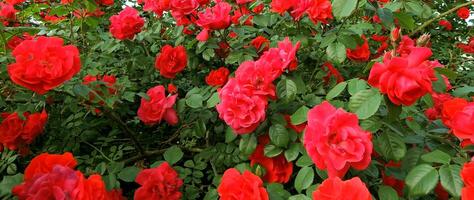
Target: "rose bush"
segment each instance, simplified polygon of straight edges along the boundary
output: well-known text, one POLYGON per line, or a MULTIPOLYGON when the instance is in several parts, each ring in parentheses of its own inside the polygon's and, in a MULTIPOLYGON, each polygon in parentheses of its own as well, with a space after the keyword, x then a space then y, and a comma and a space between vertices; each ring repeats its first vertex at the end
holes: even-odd
POLYGON ((388 199, 474 199, 474 28, 474 1, 464 0, 159 0, 0 0, 0 199, 61 199, 84 200, 163 199, 295 200, 388 199))

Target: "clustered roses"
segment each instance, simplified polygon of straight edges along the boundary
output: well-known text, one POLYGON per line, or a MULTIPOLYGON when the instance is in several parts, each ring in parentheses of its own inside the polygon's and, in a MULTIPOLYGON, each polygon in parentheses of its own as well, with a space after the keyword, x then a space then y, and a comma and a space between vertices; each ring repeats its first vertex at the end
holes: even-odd
POLYGON ((63 41, 61 38, 53 37, 46 37, 42 36, 35 39, 27 40, 22 42, 13 50, 12 54, 15 58, 16 62, 7 66, 7 70, 10 77, 13 82, 29 89, 39 94, 43 94, 59 86, 70 79, 80 71, 81 65, 79 55, 79 51, 76 46, 71 45, 63 46, 63 41))
POLYGON ((359 171, 367 168, 370 163, 372 150, 371 134, 369 132, 362 130, 358 123, 358 119, 355 114, 346 112, 342 109, 337 109, 326 101, 321 104, 311 109, 308 113, 308 124, 305 131, 304 140, 304 145, 309 155, 318 168, 323 170, 327 169, 329 177, 343 177, 351 166, 359 171))
POLYGON ((40 113, 23 113, 25 119, 24 120, 20 117, 18 113, 4 113, 0 114, 1 123, 0 124, 0 151, 5 147, 11 150, 15 150, 19 149, 21 152, 25 153, 27 149, 27 145, 31 144, 36 137, 41 134, 47 121, 48 116, 45 110, 40 113))
POLYGON ((316 24, 319 22, 327 24, 329 19, 333 19, 332 12, 332 6, 330 0, 299 0, 301 1, 295 0, 272 0, 271 4, 272 11, 282 14, 288 11, 295 20, 298 20, 306 13, 312 21, 316 24))
POLYGON ((96 174, 92 175, 87 178, 85 178, 82 172, 73 170, 77 166, 77 162, 71 153, 65 153, 61 155, 57 154, 52 154, 44 153, 33 158, 25 170, 24 180, 21 184, 14 187, 12 191, 15 196, 20 200, 41 199, 60 199, 83 200, 122 200, 123 198, 120 194, 116 195, 118 191, 107 191, 101 176, 96 174))
POLYGON ((289 68, 290 64, 296 61, 295 55, 300 43, 293 45, 287 37, 285 40, 278 43, 278 48, 271 48, 267 51, 256 61, 249 61, 243 62, 235 72, 235 77, 230 79, 225 86, 218 91, 221 102, 216 107, 220 118, 224 120, 237 134, 245 134, 250 133, 256 129, 260 123, 264 121, 266 116, 265 112, 268 104, 268 98, 276 98, 274 82, 285 70, 289 68))
POLYGON ((443 67, 438 61, 431 61, 427 59, 432 55, 431 49, 426 47, 419 47, 415 46, 414 41, 406 36, 404 36, 397 51, 400 56, 393 56, 391 52, 387 52, 384 57, 383 63, 375 63, 370 72, 368 83, 374 87, 377 87, 382 93, 387 94, 388 98, 396 105, 404 105, 409 106, 413 104, 424 95, 433 91, 432 86, 432 82, 436 80, 434 69, 436 67, 443 67))

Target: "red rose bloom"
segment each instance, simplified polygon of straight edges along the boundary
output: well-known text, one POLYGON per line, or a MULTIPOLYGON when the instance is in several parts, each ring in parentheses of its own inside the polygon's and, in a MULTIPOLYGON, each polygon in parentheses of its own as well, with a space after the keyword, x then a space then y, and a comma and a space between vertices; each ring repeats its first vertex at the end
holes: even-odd
POLYGON ((142 98, 140 106, 137 113, 139 119, 143 122, 148 125, 153 125, 161 122, 163 118, 168 124, 172 125, 176 125, 178 122, 178 117, 176 112, 173 107, 176 101, 177 95, 173 95, 168 97, 165 96, 165 88, 160 85, 152 88, 147 91, 147 95, 149 96, 149 100, 142 98))
POLYGON ((467 53, 474 54, 474 37, 470 37, 469 41, 470 42, 466 44, 460 43, 458 43, 457 46, 459 48, 465 53, 467 53))
POLYGON ((45 37, 41 36, 34 40, 26 40, 16 47, 12 54, 15 58, 16 62, 7 66, 8 73, 12 81, 17 84, 27 88, 39 94, 43 94, 50 90, 55 88, 72 78, 77 73, 80 71, 81 66, 78 49, 73 45, 63 46, 63 41, 61 38, 51 37, 45 37))
POLYGON ((102 180, 101 176, 97 175, 91 175, 87 180, 80 171, 74 171, 73 169, 77 164, 71 153, 64 153, 63 155, 43 153, 33 159, 27 167, 25 171, 24 182, 14 187, 12 193, 17 196, 19 200, 46 199, 58 199, 81 200, 122 200, 121 195, 110 195, 106 190, 105 184, 102 180))
POLYGON ((196 38, 200 41, 206 41, 208 38, 209 33, 207 33, 211 30, 215 30, 224 29, 230 26, 231 19, 230 14, 231 8, 230 4, 229 4, 225 2, 220 2, 215 5, 215 6, 211 8, 207 8, 205 11, 198 14, 199 19, 195 23, 202 28, 203 28, 203 30, 196 38))
POLYGON ((427 93, 432 92, 432 81, 436 80, 434 73, 434 68, 441 65, 436 61, 432 61, 426 60, 433 54, 429 48, 421 47, 413 47, 407 56, 401 57, 392 57, 390 52, 386 53, 384 58, 383 63, 375 63, 370 72, 368 83, 374 87, 377 87, 382 93, 387 94, 389 98, 394 104, 410 106, 427 93))
POLYGON ((462 190, 462 200, 470 200, 474 199, 474 189, 474 160, 464 164, 460 174, 465 186, 462 190))
POLYGON ((464 200, 474 200, 474 186, 465 186, 462 190, 461 199, 464 200))
POLYGON ((272 10, 272 11, 277 13, 282 14, 291 8, 294 4, 294 0, 272 0, 270 5, 272 10))
POLYGON ((34 114, 24 113, 25 120, 21 119, 16 112, 11 114, 7 113, 2 113, 0 116, 1 121, 0 126, 0 147, 3 146, 11 150, 20 149, 20 152, 26 150, 27 145, 32 143, 35 138, 42 132, 47 121, 47 113, 43 109, 43 112, 34 114))
POLYGON ((27 0, 6 0, 4 1, 8 4, 15 5, 18 4, 23 3, 27 0))
POLYGON ((349 59, 357 61, 366 61, 369 59, 370 55, 370 53, 368 41, 365 36, 366 35, 362 35, 361 37, 364 41, 365 42, 361 45, 357 45, 355 49, 351 49, 347 48, 346 50, 347 56, 349 59))
POLYGON ((327 24, 329 19, 333 19, 332 12, 332 6, 330 1, 328 0, 312 0, 312 4, 307 11, 308 14, 311 20, 316 24, 319 22, 326 24, 327 24))
POLYGON ((14 22, 16 19, 16 15, 17 11, 12 4, 6 4, 2 2, 0 2, 0 22, 4 24, 3 25, 7 26, 11 23, 9 22, 14 22))
POLYGON ((252 90, 243 87, 238 84, 236 79, 230 79, 222 89, 218 90, 220 102, 216 107, 220 118, 226 122, 237 134, 245 134, 250 133, 256 129, 260 123, 264 121, 266 117, 266 109, 268 103, 265 98, 259 95, 254 95, 252 90))
POLYGON ((109 6, 113 5, 114 4, 114 0, 96 0, 96 3, 100 5, 109 6))
POLYGON ((268 50, 270 45, 270 41, 264 37, 262 36, 258 36, 252 40, 250 44, 259 52, 260 51, 266 51, 268 50))
POLYGON ((258 164, 265 168, 265 174, 263 178, 264 181, 271 183, 275 182, 280 183, 286 183, 288 182, 293 171, 293 164, 290 162, 288 162, 283 154, 281 154, 275 157, 269 158, 264 155, 264 149, 265 145, 269 143, 269 139, 268 135, 263 135, 258 138, 259 142, 255 150, 249 158, 251 166, 258 164))
POLYGON ((264 188, 262 180, 257 176, 248 171, 246 171, 242 174, 234 168, 230 168, 225 171, 218 187, 217 191, 221 200, 269 200, 268 194, 265 188, 264 188))
POLYGON ((146 11, 151 11, 158 15, 160 17, 162 16, 163 12, 170 9, 170 0, 144 0, 144 5, 143 9, 146 11))
POLYGON ((182 46, 173 47, 169 45, 164 45, 166 46, 162 47, 160 55, 156 57, 155 66, 155 68, 159 70, 161 75, 167 78, 171 79, 175 78, 176 74, 181 72, 182 71, 183 71, 187 64, 187 58, 186 49, 182 46))
POLYGON ((9 41, 7 43, 7 48, 11 50, 13 50, 20 44, 24 41, 26 40, 30 40, 34 39, 34 37, 30 35, 26 32, 21 36, 15 36, 11 37, 9 41))
POLYGON ((177 88, 174 84, 170 83, 169 85, 168 83, 167 91, 168 89, 168 93, 172 94, 176 94, 178 90, 177 89, 177 88))
POLYGON ((135 9, 131 7, 126 7, 125 9, 121 11, 118 15, 114 15, 110 17, 110 32, 114 38, 121 40, 129 39, 133 39, 136 34, 139 33, 144 25, 144 19, 139 16, 139 12, 135 9))
POLYGON ((371 161, 372 145, 370 132, 362 130, 358 123, 358 119, 355 114, 346 112, 342 109, 337 109, 326 101, 321 104, 311 109, 308 113, 308 123, 304 137, 304 145, 309 155, 318 168, 323 170, 327 169, 329 177, 343 177, 351 166, 358 170, 362 170, 368 167, 371 161))
POLYGON ((255 1, 253 0, 236 0, 236 3, 239 4, 244 4, 249 3, 255 1))
POLYGON ((459 98, 455 98, 444 102, 443 107, 443 123, 450 128, 455 136, 462 140, 470 140, 472 143, 474 140, 474 102, 467 102, 466 100, 459 98))
POLYGON ((365 184, 361 181, 359 177, 355 177, 351 179, 346 181, 342 181, 339 177, 332 177, 334 178, 329 178, 322 182, 320 186, 313 192, 313 199, 316 200, 371 200, 372 197, 365 184))
POLYGON ((26 168, 25 170, 24 177, 25 180, 29 180, 33 178, 35 174, 41 174, 51 172, 54 166, 59 165, 68 167, 72 169, 76 167, 77 163, 73 156, 69 151, 61 155, 59 154, 55 154, 43 153, 37 156, 31 160, 29 164, 26 168))
POLYGON ((441 117, 443 108, 444 101, 445 102, 452 99, 453 98, 450 94, 446 93, 440 94, 436 93, 432 93, 431 95, 433 100, 433 107, 425 111, 425 114, 429 120, 435 120, 441 117))
POLYGON ((224 85, 227 81, 230 73, 228 69, 224 67, 220 67, 220 68, 216 70, 212 70, 205 79, 206 83, 211 86, 220 86, 224 85))
POLYGON ((178 174, 166 161, 157 167, 149 169, 142 170, 137 176, 135 181, 142 186, 135 191, 134 199, 139 200, 177 200, 181 199, 182 195, 179 189, 183 185, 183 181, 178 177, 178 174))
MULTIPOLYGON (((92 89, 95 89, 94 92, 101 96, 107 95, 105 96, 107 96, 115 94, 117 92, 115 86, 116 81, 116 77, 112 75, 97 76, 87 75, 83 78, 83 84, 86 85, 92 86, 92 89), (105 95, 103 91, 107 91, 105 93, 105 95), (105 86, 106 87, 101 87, 101 86, 105 86)), ((92 101, 95 99, 95 94, 91 92, 89 94, 89 100, 92 101)), ((104 102, 100 100, 99 104, 104 104, 104 102)))
POLYGON ((330 62, 325 62, 321 67, 322 69, 327 68, 327 73, 325 77, 323 77, 323 81, 327 84, 328 84, 331 77, 333 77, 335 78, 337 83, 343 82, 344 80, 344 78, 336 68, 330 62))
POLYGON ((463 7, 459 9, 458 8, 457 13, 458 17, 462 19, 468 19, 470 15, 470 11, 467 7, 463 7))
POLYGON ((452 24, 447 20, 440 20, 439 23, 439 25, 444 27, 446 30, 451 31, 452 29, 452 24))
POLYGON ((198 1, 196 0, 170 0, 170 8, 172 11, 173 16, 177 16, 188 15, 195 11, 199 6, 200 5, 198 1))

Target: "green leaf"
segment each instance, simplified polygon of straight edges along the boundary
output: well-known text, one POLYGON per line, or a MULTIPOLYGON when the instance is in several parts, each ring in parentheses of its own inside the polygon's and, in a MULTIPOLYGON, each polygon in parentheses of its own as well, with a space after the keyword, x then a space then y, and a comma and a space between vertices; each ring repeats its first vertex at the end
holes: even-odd
POLYGON ((404 157, 406 153, 406 146, 402 138, 398 135, 394 133, 389 132, 385 132, 376 138, 376 141, 377 149, 379 149, 381 154, 388 160, 391 160, 398 161, 404 157))
POLYGON ((290 116, 291 122, 291 124, 298 125, 303 123, 307 121, 307 114, 309 110, 309 108, 305 106, 301 106, 298 110, 296 110, 294 114, 290 116))
POLYGON ((381 20, 384 26, 391 28, 393 26, 394 22, 392 11, 388 9, 384 8, 378 8, 377 10, 377 14, 381 20))
POLYGON ((85 85, 81 84, 77 84, 79 85, 74 85, 73 90, 74 94, 75 94, 82 97, 86 97, 88 96, 90 91, 91 91, 90 88, 85 85))
POLYGON ((212 108, 216 106, 219 102, 220 101, 219 96, 217 92, 214 92, 211 96, 207 101, 206 104, 207 108, 212 108))
POLYGON ((227 127, 225 133, 225 142, 228 143, 232 142, 233 141, 237 138, 237 134, 235 133, 234 132, 232 129, 233 128, 227 127))
POLYGON ((347 82, 342 82, 338 84, 327 93, 326 98, 328 100, 330 100, 336 97, 342 93, 346 87, 347 86, 347 82))
POLYGON ((279 98, 289 102, 295 99, 297 92, 297 87, 295 82, 290 79, 284 78, 279 81, 277 85, 277 94, 279 98))
POLYGON ((463 187, 463 182, 460 176, 461 167, 458 165, 443 165, 439 170, 440 180, 441 184, 446 191, 453 196, 459 198, 461 195, 461 191, 463 187))
POLYGON ((437 67, 433 69, 436 69, 434 70, 441 74, 446 76, 450 81, 454 81, 458 76, 458 74, 454 71, 448 68, 442 67, 437 67))
POLYGON ((194 108, 199 108, 203 106, 203 96, 199 94, 192 94, 187 98, 186 99, 186 103, 189 107, 194 108))
POLYGON ((378 194, 379 200, 398 200, 399 198, 397 192, 393 188, 388 186, 383 185, 381 186, 380 186, 378 190, 378 194))
POLYGON ((250 135, 246 135, 242 136, 242 137, 239 144, 239 149, 241 153, 245 155, 249 155, 253 153, 257 145, 257 137, 252 134, 250 135))
POLYGON ((23 174, 15 174, 17 175, 9 176, 3 176, 3 178, 1 182, 0 183, 0 197, 3 196, 7 196, 5 195, 11 194, 11 190, 12 190, 14 186, 19 185, 23 180, 23 174))
POLYGON ((447 87, 445 82, 443 78, 440 74, 436 72, 435 74, 437 79, 434 83, 433 81, 433 88, 436 92, 441 93, 447 92, 446 91, 447 87))
POLYGON ((408 174, 405 180, 405 182, 409 189, 409 196, 413 197, 426 195, 432 191, 435 187, 437 185, 439 176, 438 173, 435 168, 427 164, 421 164, 412 169, 408 174))
POLYGON ((364 90, 368 88, 367 82, 364 80, 358 78, 352 79, 346 82, 348 82, 348 91, 350 95, 353 95, 362 90, 364 90))
POLYGON ((287 160, 288 161, 290 162, 296 160, 296 159, 298 156, 300 152, 299 149, 299 144, 295 143, 292 143, 286 151, 285 149, 284 155, 287 160))
POLYGON ((302 190, 306 189, 313 183, 314 177, 314 171, 312 167, 304 167, 300 169, 295 179, 294 186, 298 193, 301 193, 302 190))
POLYGON ((332 3, 332 8, 333 13, 337 20, 338 19, 339 19, 350 16, 352 13, 356 8, 358 0, 334 0, 332 3))
POLYGON ((287 191, 284 188, 282 184, 276 183, 270 183, 272 184, 268 184, 266 188, 269 196, 269 199, 274 200, 287 200, 290 196, 291 194, 287 191))
POLYGON ((330 61, 337 63, 343 63, 346 58, 346 48, 344 44, 339 42, 335 42, 337 43, 332 43, 327 47, 326 52, 327 55, 330 61))
POLYGON ((303 194, 297 194, 299 195, 294 195, 288 198, 288 200, 310 200, 312 199, 308 197, 303 194))
POLYGON ((283 150, 284 149, 282 149, 277 146, 273 145, 269 144, 271 145, 266 145, 264 148, 264 154, 265 156, 270 158, 275 157, 281 154, 283 150))
POLYGON ((454 96, 461 97, 468 96, 470 93, 474 93, 474 87, 472 86, 463 86, 465 87, 461 87, 454 90, 453 93, 454 96))
POLYGON ((434 163, 449 164, 451 160, 451 156, 450 155, 439 150, 436 150, 429 153, 422 155, 421 158, 422 160, 427 162, 434 163))
POLYGON ((303 167, 312 165, 313 163, 312 159, 309 157, 306 151, 303 151, 302 154, 302 156, 297 160, 296 165, 300 167, 303 167))
POLYGON ((140 171, 140 169, 134 166, 130 166, 132 167, 127 167, 125 168, 118 174, 118 178, 126 182, 134 182, 137 175, 140 171))
POLYGON ((356 113, 360 120, 361 119, 366 119, 370 117, 376 113, 381 103, 382 99, 382 95, 375 89, 370 89, 366 90, 363 90, 358 92, 352 96, 351 97, 349 103, 349 109, 350 111, 356 113))
POLYGON ((285 126, 284 126, 280 124, 275 124, 271 126, 269 130, 269 135, 271 142, 279 147, 285 147, 288 145, 289 139, 289 134, 285 126))
POLYGON ((397 12, 395 13, 394 14, 395 18, 397 18, 402 28, 405 28, 409 30, 413 30, 415 27, 415 22, 412 16, 406 13, 401 12, 397 12))
POLYGON ((172 146, 165 151, 163 155, 165 160, 171 165, 175 164, 177 162, 182 158, 184 154, 180 148, 178 146, 174 145, 175 146, 172 146))

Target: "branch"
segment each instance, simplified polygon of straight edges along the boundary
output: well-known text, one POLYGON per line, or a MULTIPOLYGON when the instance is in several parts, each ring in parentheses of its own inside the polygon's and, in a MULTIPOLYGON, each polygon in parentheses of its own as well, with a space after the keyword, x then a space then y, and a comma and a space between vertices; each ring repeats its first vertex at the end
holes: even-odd
POLYGON ((412 36, 419 32, 434 22, 443 17, 453 12, 454 12, 459 9, 466 6, 472 5, 474 4, 474 0, 472 0, 469 2, 464 3, 452 8, 449 10, 427 21, 420 26, 409 34, 409 36, 412 36))
POLYGON ((140 155, 141 156, 146 157, 148 156, 138 141, 138 140, 136 137, 134 132, 128 127, 126 123, 121 120, 119 116, 118 116, 114 113, 110 111, 104 111, 104 114, 111 119, 116 122, 119 126, 133 142, 135 147, 140 155))

